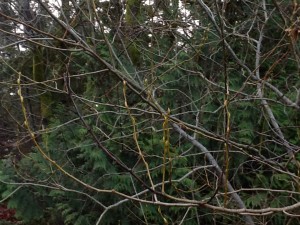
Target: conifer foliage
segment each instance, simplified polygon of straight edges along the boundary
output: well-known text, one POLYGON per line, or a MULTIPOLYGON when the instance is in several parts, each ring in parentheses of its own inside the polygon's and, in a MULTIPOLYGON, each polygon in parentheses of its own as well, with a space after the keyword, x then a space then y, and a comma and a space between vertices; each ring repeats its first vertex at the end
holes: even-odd
POLYGON ((296 1, 260 0, 251 1, 241 0, 219 1, 189 0, 129 0, 125 1, 57 0, 50 1, 34 0, 2 0, 0 4, 0 91, 1 95, 0 110, 0 224, 86 224, 181 224, 188 225, 211 224, 246 224, 299 225, 300 155, 300 41, 300 6, 296 1))

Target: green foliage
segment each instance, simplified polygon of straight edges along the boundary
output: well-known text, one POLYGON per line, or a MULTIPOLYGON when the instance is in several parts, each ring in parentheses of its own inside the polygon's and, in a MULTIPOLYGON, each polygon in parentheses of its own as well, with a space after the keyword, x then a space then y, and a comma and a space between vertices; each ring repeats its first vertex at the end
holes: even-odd
POLYGON ((247 199, 246 199, 245 203, 246 207, 253 208, 258 208, 262 205, 266 204, 267 194, 263 193, 256 193, 258 194, 253 194, 247 199))
POLYGON ((24 190, 21 189, 16 193, 13 196, 8 202, 8 207, 16 210, 16 214, 15 215, 18 219, 22 219, 25 223, 34 220, 39 219, 43 217, 42 203, 42 199, 37 199, 37 196, 41 194, 37 191, 38 192, 31 192, 30 189, 24 190))
MULTIPOLYGON (((62 2, 71 9, 59 17, 71 30, 57 30, 57 22, 44 11, 33 13, 50 19, 40 28, 38 16, 28 27, 36 26, 33 37, 21 36, 21 42, 16 41, 18 34, 11 35, 9 43, 15 42, 19 45, 30 39, 29 48, 22 52, 10 46, 0 51, 1 59, 4 63, 0 70, 1 99, 0 124, 1 150, 6 149, 8 140, 13 139, 8 153, 1 153, 0 170, 0 194, 3 199, 7 198, 7 205, 17 211, 16 215, 22 224, 95 224, 104 212, 101 224, 163 224, 165 219, 170 224, 239 224, 243 215, 224 214, 208 209, 201 205, 197 207, 158 206, 128 199, 125 195, 152 202, 155 195, 145 188, 154 182, 156 192, 162 190, 161 182, 165 182, 165 192, 175 199, 157 195, 158 200, 165 203, 184 202, 188 200, 212 200, 208 203, 219 207, 224 204, 222 179, 219 168, 223 171, 228 166, 228 179, 248 209, 259 209, 271 207, 283 207, 299 202, 297 178, 299 169, 295 160, 299 160, 299 110, 283 101, 283 96, 295 101, 297 97, 299 68, 298 45, 293 42, 287 28, 295 25, 297 11, 289 10, 284 1, 276 6, 271 0, 263 10, 262 2, 228 1, 225 5, 204 1, 208 8, 203 7, 196 1, 154 1, 128 0, 124 4, 117 1, 83 1, 75 6, 62 2), (24 118, 16 91, 16 76, 18 71, 22 71, 22 90, 24 94, 26 113, 39 146, 54 163, 44 158, 37 146, 29 146, 24 155, 20 153, 19 140, 32 141, 24 122, 24 118), (281 135, 258 95, 259 85, 281 131, 287 142, 283 142, 281 135), (208 153, 203 152, 175 130, 173 122, 207 149, 208 153), (257 40, 263 28, 263 38, 259 67, 256 62, 257 40), (170 152, 165 152, 164 129, 168 129, 170 152), (228 140, 229 162, 225 162, 224 144, 228 140), (287 154, 286 147, 288 143, 295 153, 295 159, 287 154), (69 76, 71 91, 67 87, 65 74, 69 76), (279 95, 266 82, 281 91, 283 95, 279 95), (231 48, 223 49, 223 39, 231 48), (169 122, 169 127, 162 126, 167 118, 169 122), (228 112, 223 109, 228 98, 228 112), (252 76, 260 73, 261 80, 252 76), (164 113, 170 109, 170 118, 164 113), (126 92, 123 80, 127 80, 126 92), (218 31, 225 28, 223 35, 218 31), (125 196, 115 195, 118 191, 125 196), (216 24, 209 17, 214 16, 216 24), (264 13, 269 17, 265 22, 264 13), (228 78, 228 96, 226 88, 228 78), (227 121, 230 129, 226 130, 227 121)), ((299 220, 280 213, 257 218, 257 223, 284 224, 298 224, 299 220)), ((5 37, 14 30, 20 30, 13 24, 19 24, 5 17, 0 24, 6 32, 0 31, 5 37)), ((234 198, 230 198, 226 207, 233 209, 237 208, 234 198)), ((5 10, 13 15, 18 9, 5 10)))

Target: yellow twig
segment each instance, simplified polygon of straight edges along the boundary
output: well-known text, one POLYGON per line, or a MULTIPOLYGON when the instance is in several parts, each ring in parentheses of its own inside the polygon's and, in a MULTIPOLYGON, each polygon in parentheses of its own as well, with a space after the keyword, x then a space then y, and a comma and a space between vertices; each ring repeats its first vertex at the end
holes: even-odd
POLYGON ((19 72, 17 81, 18 89, 18 94, 20 98, 21 106, 24 119, 24 125, 27 130, 29 133, 31 138, 37 149, 43 157, 43 158, 49 162, 65 175, 69 177, 75 181, 79 183, 85 187, 93 190, 99 192, 99 191, 104 192, 110 192, 112 191, 104 190, 100 190, 85 183, 71 174, 69 173, 65 170, 55 161, 49 157, 39 144, 37 141, 35 134, 31 129, 29 123, 27 116, 26 108, 24 103, 24 99, 22 94, 21 85, 21 73, 19 72))
MULTIPOLYGON (((123 81, 123 91, 124 99, 125 103, 124 103, 130 117, 132 122, 133 128, 133 138, 135 143, 138 150, 138 153, 141 159, 145 166, 147 173, 147 175, 151 184, 152 189, 155 190, 155 187, 153 182, 151 176, 148 163, 147 162, 145 159, 141 149, 138 142, 138 134, 137 130, 136 121, 134 117, 132 115, 129 107, 127 102, 126 93, 126 81, 123 81)), ((158 201, 156 195, 154 195, 155 201, 158 201)))
POLYGON ((169 108, 166 115, 164 115, 163 132, 164 151, 163 154, 163 167, 162 174, 163 172, 162 185, 162 193, 166 192, 165 191, 165 183, 166 165, 166 160, 167 154, 170 159, 170 141, 169 139, 170 137, 168 124, 169 120, 170 110, 169 108))

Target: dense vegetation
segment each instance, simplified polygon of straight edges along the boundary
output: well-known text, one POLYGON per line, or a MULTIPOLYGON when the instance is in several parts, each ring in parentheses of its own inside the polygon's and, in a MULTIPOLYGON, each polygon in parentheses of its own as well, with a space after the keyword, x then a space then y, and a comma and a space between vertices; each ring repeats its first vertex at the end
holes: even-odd
MULTIPOLYGON (((67 0, 57 1, 27 0, 2 0, 0 4, 0 90, 1 94, 0 117, 0 189, 2 208, 9 211, 22 224, 123 224, 182 224, 186 225, 213 224, 247 224, 298 225, 300 221, 300 112, 300 21, 300 6, 296 1, 280 0, 232 0, 228 1, 180 0, 136 0, 118 1, 67 0)), ((0 212, 0 224, 16 224, 16 220, 0 212)))

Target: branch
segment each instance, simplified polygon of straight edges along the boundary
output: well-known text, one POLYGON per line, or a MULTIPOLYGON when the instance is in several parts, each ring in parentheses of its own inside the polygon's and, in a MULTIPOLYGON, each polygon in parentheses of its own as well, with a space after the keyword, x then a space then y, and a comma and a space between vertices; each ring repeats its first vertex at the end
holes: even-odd
MULTIPOLYGON (((253 73, 248 66, 246 66, 244 62, 241 60, 239 58, 226 40, 224 40, 226 46, 231 54, 235 60, 241 67, 245 69, 251 78, 255 81, 263 83, 269 88, 276 93, 280 100, 288 106, 295 108, 295 109, 300 110, 300 106, 298 105, 287 97, 277 88, 268 82, 259 78, 256 77, 253 73)), ((208 6, 201 0, 197 0, 200 5, 205 11, 212 22, 217 32, 221 35, 221 30, 218 25, 212 12, 208 6)))

